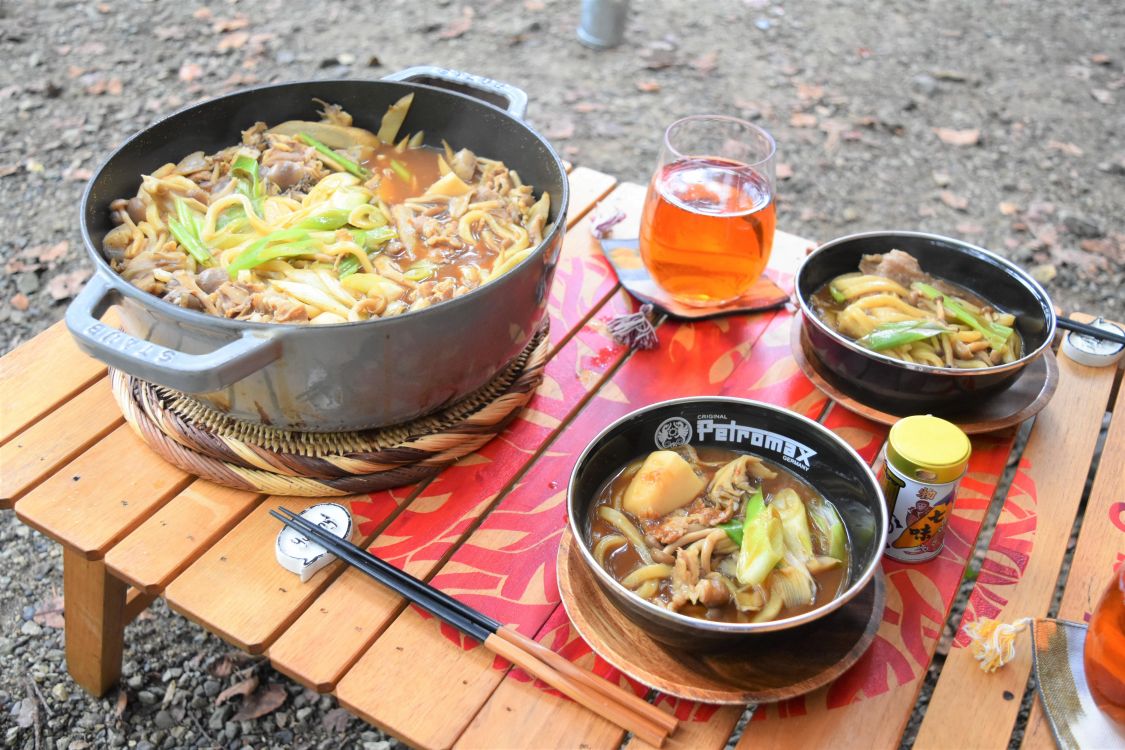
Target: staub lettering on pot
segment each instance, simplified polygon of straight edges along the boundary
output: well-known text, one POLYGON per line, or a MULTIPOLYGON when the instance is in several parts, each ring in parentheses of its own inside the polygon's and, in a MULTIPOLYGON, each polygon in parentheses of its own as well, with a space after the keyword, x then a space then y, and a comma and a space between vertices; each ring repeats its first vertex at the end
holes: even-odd
POLYGON ((712 437, 716 440, 741 444, 748 441, 751 446, 760 447, 778 454, 786 461, 806 469, 810 468, 809 460, 816 455, 816 451, 803 444, 784 436, 768 431, 741 425, 733 420, 724 423, 708 418, 700 418, 697 422, 696 431, 699 438, 712 437))
POLYGON ((96 323, 86 328, 85 333, 102 344, 133 355, 160 363, 166 363, 173 359, 175 352, 164 347, 141 340, 114 328, 100 323, 96 323))

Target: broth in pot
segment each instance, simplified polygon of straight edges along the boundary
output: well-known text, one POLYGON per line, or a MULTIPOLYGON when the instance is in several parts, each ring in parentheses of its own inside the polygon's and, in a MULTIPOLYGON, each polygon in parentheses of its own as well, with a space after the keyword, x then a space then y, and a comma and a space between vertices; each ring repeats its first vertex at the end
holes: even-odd
POLYGON ((808 484, 775 462, 725 448, 683 446, 672 450, 659 450, 630 462, 602 487, 595 498, 587 540, 595 560, 618 582, 648 602, 688 616, 731 623, 761 622, 799 615, 828 603, 846 588, 850 545, 842 519, 833 505, 808 484))

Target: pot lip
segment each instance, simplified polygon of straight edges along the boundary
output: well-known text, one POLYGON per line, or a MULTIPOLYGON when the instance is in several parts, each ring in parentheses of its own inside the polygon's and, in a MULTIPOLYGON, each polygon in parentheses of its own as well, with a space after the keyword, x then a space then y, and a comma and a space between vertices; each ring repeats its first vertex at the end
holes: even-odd
POLYGON ((924 374, 969 378, 1017 372, 1042 354, 1052 344, 1056 330, 1056 317, 1049 296, 1042 286, 1016 265, 992 252, 962 240, 927 232, 891 230, 876 230, 847 235, 831 240, 819 246, 803 260, 796 274, 795 295, 802 314, 802 324, 816 329, 818 333, 826 335, 839 345, 866 358, 884 365, 924 374), (807 269, 822 255, 845 243, 860 240, 884 237, 906 237, 941 241, 955 247, 957 251, 981 261, 1001 267, 1031 291, 1043 305, 1047 330, 1040 346, 1011 363, 978 369, 949 368, 905 362, 866 348, 830 328, 815 314, 801 289, 801 280, 807 269))
POLYGON ((541 256, 549 246, 565 233, 567 212, 569 208, 569 179, 561 158, 545 137, 523 120, 488 102, 466 94, 437 86, 412 82, 345 78, 300 79, 243 88, 181 107, 130 135, 104 158, 84 188, 79 205, 79 223, 84 246, 96 272, 104 276, 116 292, 145 306, 151 305, 182 322, 237 332, 251 330, 281 335, 310 328, 309 324, 291 323, 270 323, 230 319, 174 305, 131 284, 112 268, 95 245, 86 222, 86 209, 93 196, 94 186, 105 169, 134 141, 173 118, 226 99, 309 85, 372 84, 424 89, 459 98, 490 109, 528 131, 545 149, 561 177, 561 197, 555 220, 549 232, 527 257, 501 277, 466 294, 432 306, 390 317, 314 326, 316 330, 350 329, 375 326, 408 319, 420 319, 460 307, 483 289, 502 286, 520 270, 541 256))
POLYGON ((861 470, 870 487, 878 497, 873 512, 877 519, 882 519, 881 529, 884 536, 889 522, 886 504, 882 498, 882 490, 869 464, 844 440, 816 421, 780 406, 744 398, 716 396, 690 396, 656 402, 630 412, 613 421, 590 440, 577 459, 570 475, 567 491, 567 523, 584 563, 594 574, 602 586, 664 625, 716 635, 737 636, 785 630, 817 620, 839 609, 868 585, 881 566, 882 557, 881 546, 861 572, 839 596, 817 608, 796 616, 759 623, 736 623, 714 622, 671 612, 637 597, 611 576, 598 564, 585 544, 582 530, 578 528, 577 514, 572 511, 577 501, 574 490, 579 471, 596 445, 624 423, 642 414, 680 404, 725 404, 769 411, 803 424, 845 451, 861 470))

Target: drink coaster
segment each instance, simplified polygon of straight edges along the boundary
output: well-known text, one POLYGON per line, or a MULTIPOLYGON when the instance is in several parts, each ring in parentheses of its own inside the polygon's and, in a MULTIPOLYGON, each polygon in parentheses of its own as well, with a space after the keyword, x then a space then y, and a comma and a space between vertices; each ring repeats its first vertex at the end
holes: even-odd
POLYGON ((232 488, 281 495, 320 497, 367 493, 421 481, 476 450, 500 433, 528 401, 541 382, 550 346, 545 324, 522 353, 489 383, 458 402, 438 412, 407 423, 369 430, 334 433, 319 433, 288 431, 232 418, 198 402, 189 395, 139 379, 111 368, 110 377, 113 394, 131 428, 160 456, 186 472, 232 488))
MULTIPOLYGON (((1045 407, 1057 388, 1059 371, 1055 354, 1049 349, 1034 361, 1030 363, 1008 388, 985 398, 968 398, 955 409, 932 412, 937 416, 954 423, 967 434, 980 434, 1015 426, 1035 415, 1045 407)), ((791 352, 803 374, 822 392, 845 409, 881 424, 892 425, 903 417, 916 413, 907 409, 896 409, 873 401, 868 397, 857 393, 822 364, 804 332, 800 316, 794 316, 790 336, 791 352)))
POLYGON ((712 307, 694 307, 677 302, 654 281, 642 262, 639 249, 639 238, 626 239, 606 239, 600 241, 603 253, 613 267, 620 283, 634 297, 643 302, 647 302, 674 317, 689 320, 775 309, 784 306, 790 296, 769 276, 774 272, 767 268, 747 293, 738 299, 725 305, 712 307))
POLYGON ((591 571, 583 563, 569 529, 561 539, 557 562, 557 574, 562 602, 575 629, 596 653, 631 678, 669 695, 700 702, 736 705, 780 701, 810 692, 836 679, 858 661, 874 640, 883 616, 886 586, 882 573, 877 573, 869 584, 839 609, 812 622, 790 630, 763 633, 738 641, 737 651, 699 655, 659 643, 620 612, 605 595, 591 571))

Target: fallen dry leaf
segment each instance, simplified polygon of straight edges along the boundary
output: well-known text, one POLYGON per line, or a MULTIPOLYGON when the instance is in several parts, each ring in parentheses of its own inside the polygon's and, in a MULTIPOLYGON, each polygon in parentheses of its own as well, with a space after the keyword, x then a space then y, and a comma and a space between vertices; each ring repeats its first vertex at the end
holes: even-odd
POLYGON ((250 38, 249 32, 243 31, 237 31, 229 33, 223 35, 217 45, 217 50, 220 52, 242 48, 250 38))
POLYGON ((969 222, 960 222, 955 225, 956 230, 961 234, 975 236, 983 233, 984 229, 981 225, 969 222))
POLYGON ((1083 155, 1083 150, 1075 144, 1067 142, 1062 142, 1054 140, 1050 140, 1046 143, 1048 149, 1058 151, 1066 154, 1070 156, 1079 157, 1083 155))
POLYGON ((524 8, 529 11, 540 11, 545 8, 545 4, 540 0, 525 0, 524 4, 524 8))
POLYGON ((651 48, 642 53, 644 60, 644 67, 651 70, 659 70, 667 68, 677 64, 677 56, 673 50, 664 48, 651 48))
POLYGON ((90 169, 80 167, 69 170, 63 174, 65 180, 83 182, 89 180, 93 174, 90 169))
POLYGON ((1081 250, 1105 256, 1119 264, 1125 264, 1125 234, 1115 233, 1108 237, 1093 239, 1084 239, 1079 243, 1081 250))
POLYGON ((15 309, 21 311, 26 311, 30 305, 30 301, 26 294, 18 293, 10 299, 10 305, 15 309))
POLYGON ((20 254, 30 258, 35 258, 44 263, 51 264, 65 257, 69 248, 69 242, 64 240, 52 245, 35 246, 20 254))
POLYGON ((651 93, 659 92, 661 89, 661 85, 659 82, 652 80, 640 80, 635 83, 637 89, 642 92, 651 93))
POLYGON ((153 29, 153 33, 156 38, 163 41, 183 39, 185 33, 182 27, 178 26, 169 26, 165 27, 157 27, 153 29))
POLYGON ((1032 277, 1038 282, 1042 284, 1048 283, 1056 277, 1058 273, 1057 268, 1052 264, 1040 264, 1031 268, 1029 272, 1032 277))
POLYGON ((179 79, 184 82, 191 82, 203 75, 203 69, 197 63, 184 63, 181 67, 178 74, 179 79))
POLYGON ((112 96, 120 96, 123 92, 123 82, 118 78, 111 78, 106 85, 106 93, 112 96))
POLYGON ((4 165, 0 167, 0 177, 4 177, 12 175, 17 173, 20 169, 20 165, 4 165))
POLYGON ((817 120, 816 116, 808 113, 796 112, 791 115, 789 123, 792 127, 799 128, 814 128, 817 124, 817 120))
POLYGON ((67 76, 71 79, 75 79, 83 75, 87 72, 85 68, 73 65, 69 65, 67 69, 67 76))
POLYGON ((970 146, 978 144, 980 140, 980 130, 975 128, 967 129, 934 128, 934 131, 941 141, 949 145, 960 146, 970 146))
POLYGON ((227 656, 223 656, 209 667, 209 672, 214 676, 223 679, 231 675, 234 668, 234 662, 227 656))
POLYGON ((946 206, 959 211, 966 211, 969 204, 969 200, 948 190, 942 190, 939 194, 939 198, 946 206))
POLYGON ((250 22, 249 18, 245 16, 239 15, 230 19, 221 19, 212 24, 212 32, 219 34, 239 30, 248 27, 250 22))
POLYGON ((257 719, 274 711, 282 705, 288 697, 283 685, 271 683, 262 690, 253 693, 245 697, 241 706, 232 718, 233 722, 257 719))
POLYGON ((322 725, 325 731, 331 733, 342 733, 352 718, 350 713, 345 709, 338 707, 327 712, 322 719, 322 725))
POLYGON ((121 719, 127 706, 128 701, 128 697, 125 690, 119 690, 118 696, 116 700, 114 712, 115 718, 121 719))
POLYGON ((192 13, 193 17, 199 20, 208 20, 212 18, 213 14, 211 10, 206 6, 202 6, 192 13))
POLYGON ((555 140, 565 140, 571 138, 575 132, 575 125, 573 121, 565 118, 560 118, 555 120, 545 129, 544 134, 548 139, 555 140))
POLYGON ((793 175, 793 169, 788 163, 778 162, 776 166, 776 176, 778 180, 789 180, 793 175))
POLYGON ((718 61, 718 52, 712 50, 701 55, 695 58, 689 63, 692 68, 705 75, 709 74, 716 69, 718 61))
POLYGON ((48 293, 53 300, 60 301, 75 296, 89 277, 91 272, 85 269, 59 274, 51 278, 46 287, 48 293))
POLYGON ((820 100, 825 95, 824 87, 820 85, 801 83, 797 83, 797 96, 802 102, 811 103, 820 100))
POLYGON ((1019 210, 1018 205, 1012 202, 1003 201, 998 204, 998 209, 1002 215, 1008 216, 1016 214, 1019 210))
POLYGON ((60 629, 64 627, 64 601, 62 596, 56 596, 38 605, 34 613, 32 618, 36 623, 48 627, 60 629))
POLYGON ((1090 55, 1090 62, 1099 65, 1109 65, 1112 61, 1110 55, 1103 53, 1097 53, 1090 55))
POLYGON ((593 102, 583 101, 575 103, 572 107, 572 110, 579 113, 589 113, 605 109, 605 105, 593 102))
POLYGON ((238 682, 219 693, 215 700, 215 705, 220 705, 235 696, 246 696, 254 692, 258 686, 259 681, 256 675, 251 676, 238 682))
POLYGON ((461 16, 446 24, 437 34, 438 38, 449 40, 457 38, 465 34, 472 28, 474 12, 471 7, 465 6, 462 9, 461 16))
POLYGON ((106 14, 110 13, 112 9, 110 5, 106 3, 100 3, 96 6, 99 13, 106 14))

